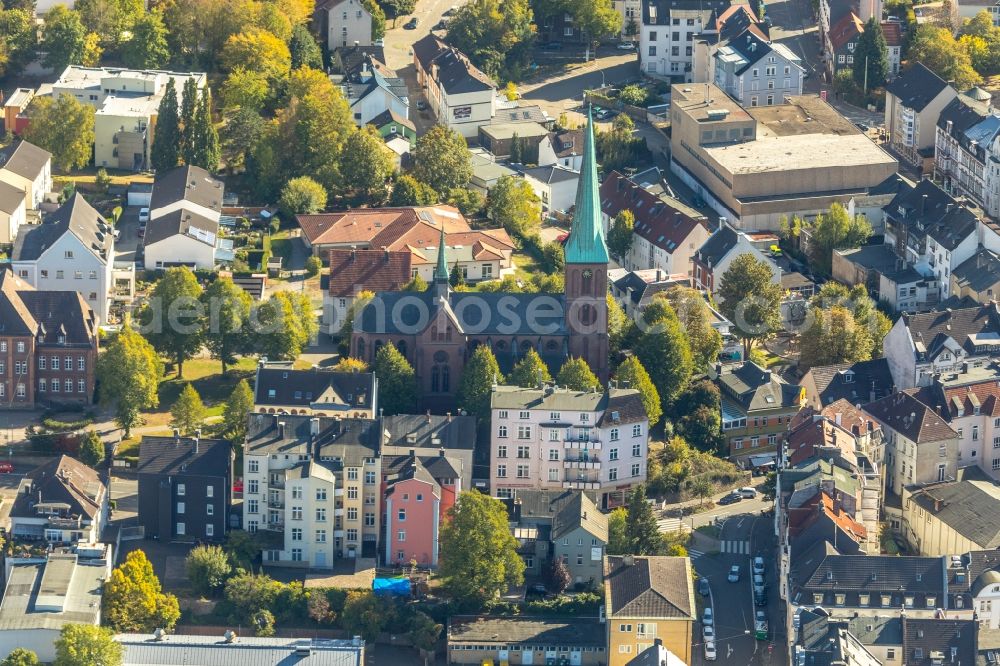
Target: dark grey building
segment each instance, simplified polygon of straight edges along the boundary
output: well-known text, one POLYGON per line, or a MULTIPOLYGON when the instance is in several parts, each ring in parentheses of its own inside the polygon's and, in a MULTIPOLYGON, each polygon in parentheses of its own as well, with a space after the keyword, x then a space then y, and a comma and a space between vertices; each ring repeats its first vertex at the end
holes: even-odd
POLYGON ((209 541, 222 540, 225 536, 231 504, 233 454, 229 441, 214 439, 144 436, 140 444, 138 475, 138 517, 147 537, 163 540, 198 540, 209 541))

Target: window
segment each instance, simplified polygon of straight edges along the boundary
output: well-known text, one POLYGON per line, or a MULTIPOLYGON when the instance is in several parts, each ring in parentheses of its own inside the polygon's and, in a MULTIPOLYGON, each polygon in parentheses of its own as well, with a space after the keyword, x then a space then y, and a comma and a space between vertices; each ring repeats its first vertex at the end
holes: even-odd
POLYGON ((530 420, 530 416, 531 416, 529 411, 520 411, 519 414, 519 419, 522 420, 530 420))
POLYGON ((402 522, 406 520, 406 510, 404 509, 399 509, 398 512, 397 517, 398 521, 402 522))
POLYGON ((508 412, 505 410, 500 410, 498 413, 498 418, 501 419, 507 419, 508 417, 508 412))
POLYGON ((774 434, 770 434, 772 435, 768 435, 768 445, 771 446, 775 446, 776 444, 776 435, 774 434))
POLYGON ((506 465, 501 464, 497 466, 496 473, 497 478, 506 478, 507 474, 506 465))
POLYGON ((774 101, 774 95, 770 93, 767 97, 766 103, 768 106, 773 105, 774 101))
POLYGON ((406 531, 404 530, 399 530, 397 533, 397 541, 402 542, 406 541, 406 531))
POLYGON ((39 381, 39 392, 46 392, 46 379, 42 377, 39 381))
POLYGON ((530 458, 530 450, 528 446, 517 446, 517 459, 526 459, 530 458))
POLYGON ((549 441, 558 442, 559 440, 559 431, 555 429, 549 429, 549 441))
POLYGON ((423 494, 421 493, 417 493, 416 496, 416 501, 418 502, 422 502, 423 500, 423 494))
POLYGON ((316 530, 315 535, 315 541, 318 543, 326 543, 327 537, 326 539, 327 534, 326 530, 316 530))
POLYGON ((68 259, 72 259, 74 255, 73 256, 73 251, 67 250, 64 254, 64 258, 68 259))
POLYGON ((97 271, 92 269, 89 273, 89 279, 97 279, 97 271))
POLYGON ((56 279, 63 279, 64 277, 64 271, 62 270, 57 270, 56 273, 56 279))
POLYGON ((358 468, 349 468, 347 471, 347 479, 353 481, 357 481, 359 477, 358 476, 358 468))
POLYGON ((44 355, 40 355, 38 361, 38 365, 39 369, 44 370, 47 368, 47 359, 44 355))
POLYGON ((356 521, 358 516, 358 511, 356 507, 348 507, 346 513, 346 519, 349 521, 356 521))
POLYGON ((184 514, 185 512, 186 507, 184 502, 178 502, 176 506, 176 512, 179 514, 184 514))
POLYGON ((214 516, 214 505, 212 504, 207 504, 206 507, 206 515, 210 516, 214 516))
POLYGON ((642 428, 641 424, 637 424, 632 426, 632 436, 633 438, 642 436, 642 428))
POLYGON ((738 438, 733 440, 733 445, 734 449, 742 449, 743 447, 743 440, 742 438, 738 438))
POLYGON ((324 507, 322 508, 317 508, 315 513, 317 522, 326 522, 326 508, 324 507))
POLYGON ((186 531, 186 527, 185 523, 181 522, 177 522, 179 523, 176 523, 176 527, 177 535, 185 535, 186 531))
POLYGON ((43 278, 48 278, 48 270, 40 270, 40 277, 43 278))
POLYGON ((893 648, 889 648, 886 650, 886 654, 887 660, 894 660, 895 658, 895 651, 893 648))
POLYGON ((302 499, 303 495, 303 489, 300 487, 293 487, 292 490, 292 499, 302 499))
POLYGON ((327 488, 316 488, 316 501, 327 501, 327 488))
POLYGON ((357 541, 357 533, 358 535, 357 529, 353 528, 346 530, 346 537, 347 541, 357 541))
POLYGON ((375 525, 375 514, 367 511, 364 515, 364 524, 367 528, 375 525))
POLYGON ((759 437, 757 436, 752 436, 750 439, 751 448, 755 448, 758 447, 759 443, 759 437))
POLYGON ((550 412, 549 419, 556 422, 561 420, 561 414, 558 412, 550 412))
POLYGON ((609 460, 614 461, 618 460, 618 449, 616 448, 611 448, 609 451, 609 460))
POLYGON ((642 445, 638 443, 632 445, 632 457, 640 457, 642 454, 642 445))
POLYGON ((556 468, 550 468, 548 471, 548 481, 555 482, 559 481, 559 470, 556 468))
MULTIPOLYGON (((51 370, 60 370, 60 360, 58 356, 51 356, 51 370)), ((17 351, 21 351, 20 349, 17 351)))
POLYGON ((347 488, 347 499, 358 499, 358 489, 355 485, 347 488))
POLYGON ((79 356, 77 360, 77 371, 86 371, 86 360, 84 356, 79 356))
POLYGON ((640 473, 640 464, 636 463, 631 465, 631 476, 634 477, 638 477, 640 473))
POLYGON ((979 437, 979 426, 977 425, 973 425, 972 430, 972 440, 974 441, 978 441, 979 437))
POLYGON ((518 439, 526 440, 531 438, 531 426, 518 426, 518 439))
POLYGON ((255 494, 259 492, 258 484, 259 484, 258 480, 249 480, 248 489, 249 494, 255 494))
POLYGON ((206 525, 206 537, 213 537, 214 535, 214 525, 210 523, 206 525))
POLYGON ((654 45, 649 45, 648 50, 648 55, 654 57, 656 56, 656 46, 654 45))
POLYGON ((507 458, 507 445, 499 445, 497 448, 497 458, 507 458))
POLYGON ((498 438, 508 438, 508 429, 506 425, 500 425, 498 428, 498 438))
POLYGON ((259 469, 259 460, 250 460, 248 463, 248 471, 251 473, 258 473, 259 469))
POLYGON ((557 449, 550 449, 549 452, 549 460, 552 461, 558 461, 559 459, 559 450, 557 449))
POLYGON ((610 468, 609 471, 609 477, 608 477, 610 481, 616 481, 618 477, 618 472, 617 468, 610 468))
POLYGON ((292 520, 302 520, 302 507, 297 506, 292 508, 292 520))
POLYGON ((610 431, 610 441, 619 441, 620 437, 619 436, 619 429, 617 428, 612 428, 610 431))
POLYGON ((517 465, 516 472, 516 478, 528 478, 529 474, 529 467, 526 465, 517 465))
POLYGON ((303 553, 301 548, 293 548, 291 551, 291 560, 297 562, 303 560, 303 553))
POLYGON ((186 488, 185 484, 181 483, 180 483, 178 484, 177 485, 177 495, 180 496, 184 496, 186 493, 186 488))

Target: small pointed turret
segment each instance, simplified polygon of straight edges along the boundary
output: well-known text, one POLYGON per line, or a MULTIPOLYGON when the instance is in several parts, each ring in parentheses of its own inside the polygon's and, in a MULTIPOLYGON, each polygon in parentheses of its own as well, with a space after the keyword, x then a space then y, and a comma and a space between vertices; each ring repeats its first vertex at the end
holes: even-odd
POLYGON ((446 236, 443 222, 442 222, 436 267, 434 272, 433 279, 434 282, 448 282, 450 278, 449 272, 447 267, 446 250, 446 236))
POLYGON ((583 157, 577 195, 570 234, 565 246, 565 260, 567 264, 597 264, 609 262, 609 255, 605 241, 601 216, 592 113, 588 105, 583 157))

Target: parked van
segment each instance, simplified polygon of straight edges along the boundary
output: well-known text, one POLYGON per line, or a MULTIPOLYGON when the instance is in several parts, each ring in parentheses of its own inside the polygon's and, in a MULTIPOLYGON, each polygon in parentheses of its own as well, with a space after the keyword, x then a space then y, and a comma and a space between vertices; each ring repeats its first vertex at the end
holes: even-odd
POLYGON ((744 498, 751 499, 755 499, 758 493, 756 489, 752 487, 742 487, 738 489, 739 494, 744 498))

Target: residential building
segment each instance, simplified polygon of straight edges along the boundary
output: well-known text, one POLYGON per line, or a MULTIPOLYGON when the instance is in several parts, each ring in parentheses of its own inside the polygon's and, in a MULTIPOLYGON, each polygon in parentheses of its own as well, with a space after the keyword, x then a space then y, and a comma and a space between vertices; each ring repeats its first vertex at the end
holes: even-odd
POLYGON ((223 184, 201 168, 194 166, 180 166, 157 176, 150 201, 150 217, 143 241, 145 267, 158 269, 181 265, 204 269, 215 268, 216 248, 219 241, 219 226, 223 196, 223 184))
POLYGON ((854 61, 854 52, 860 38, 864 31, 865 22, 852 11, 846 13, 835 23, 831 27, 824 45, 826 46, 825 56, 828 74, 834 76, 841 71, 853 71, 854 61))
MULTIPOLYGON (((864 641, 853 633, 849 622, 834 622, 829 616, 806 609, 799 609, 797 615, 800 629, 797 633, 797 641, 791 646, 794 663, 850 663, 859 666, 883 666, 886 662, 865 645, 864 641)), ((881 618, 866 619, 874 632, 874 623, 884 624, 892 621, 881 618)))
MULTIPOLYGON (((340 72, 330 77, 342 90, 356 124, 361 127, 387 112, 403 118, 408 118, 409 108, 408 93, 405 82, 386 66, 381 47, 364 47, 357 46, 338 49, 339 54, 340 72)), ((353 3, 357 0, 341 0, 342 3, 353 3)))
POLYGON ((995 294, 1000 294, 1000 256, 992 251, 981 247, 976 253, 952 270, 949 294, 960 299, 969 298, 981 304, 987 304, 996 298, 995 294))
POLYGON ((548 139, 550 132, 549 128, 538 122, 502 122, 504 112, 498 110, 494 121, 480 126, 478 130, 479 144, 497 159, 510 159, 513 151, 520 151, 520 156, 517 161, 524 164, 536 164, 540 162, 539 153, 540 145, 548 139), (516 142, 517 148, 513 148, 516 142))
POLYGON ((902 519, 901 532, 915 553, 931 556, 949 556, 974 550, 996 550, 1000 545, 1000 492, 993 481, 984 476, 982 480, 968 478, 916 488, 902 488, 902 519))
POLYGON ((582 128, 573 130, 562 130, 555 132, 550 132, 546 139, 542 140, 538 146, 538 164, 542 166, 552 164, 556 164, 578 172, 582 168, 584 135, 582 128))
POLYGON ((641 652, 634 658, 627 663, 626 666, 685 666, 683 662, 674 654, 664 647, 662 639, 657 638, 652 645, 641 652))
POLYGON ((571 663, 583 666, 600 666, 607 663, 608 658, 603 626, 598 618, 501 617, 496 616, 451 616, 448 621, 447 634, 448 664, 473 664, 480 666, 486 661, 497 663, 571 663))
POLYGON ((387 141, 397 138, 405 139, 411 146, 415 145, 417 137, 416 128, 412 121, 408 119, 408 114, 399 115, 390 108, 387 109, 369 120, 367 124, 374 126, 382 137, 387 141))
POLYGON ((229 522, 234 454, 228 440, 201 438, 200 431, 193 437, 180 437, 176 430, 174 437, 143 436, 140 442, 138 468, 138 520, 148 538, 156 538, 163 542, 178 540, 209 541, 223 541, 229 522))
POLYGON ((691 82, 693 78, 693 65, 694 37, 717 31, 717 18, 731 6, 730 0, 708 0, 704 2, 695 2, 691 0, 670 1, 664 0, 644 0, 642 4, 642 23, 639 35, 639 59, 642 72, 681 82, 691 82))
POLYGON ((249 416, 248 434, 244 448, 244 485, 243 528, 252 533, 265 529, 280 542, 264 550, 263 559, 268 565, 323 569, 331 568, 342 558, 376 558, 381 521, 378 509, 378 485, 381 472, 378 421, 361 419, 259 414, 249 416))
POLYGON ((542 212, 555 211, 563 213, 569 212, 575 202, 580 175, 578 171, 574 171, 558 165, 549 165, 528 168, 523 171, 523 177, 541 201, 542 212))
POLYGON ((648 304, 658 295, 678 286, 689 287, 691 283, 688 276, 679 274, 669 275, 658 269, 646 269, 639 271, 631 271, 611 282, 611 294, 622 308, 625 314, 637 323, 641 320, 643 311, 648 304))
POLYGON ((894 384, 887 360, 884 357, 867 361, 813 367, 808 370, 798 384, 805 390, 807 404, 818 410, 838 400, 846 400, 852 404, 866 404, 887 396, 894 392, 894 384))
POLYGON ((581 490, 546 491, 520 490, 512 499, 506 498, 512 529, 521 546, 520 551, 525 564, 525 575, 533 578, 542 577, 553 559, 562 560, 574 584, 587 585, 592 588, 599 584, 603 575, 603 558, 608 540, 607 516, 599 510, 590 494, 581 490))
POLYGON ((716 380, 721 393, 721 419, 723 436, 727 443, 731 461, 742 464, 747 463, 751 455, 769 454, 773 457, 777 450, 778 440, 805 402, 804 391, 799 387, 785 382, 781 377, 748 361, 734 367, 721 367, 716 380))
POLYGON ((772 283, 781 284, 781 269, 762 249, 757 246, 748 234, 731 227, 723 217, 718 229, 696 249, 692 256, 694 287, 704 290, 714 295, 718 293, 721 279, 734 259, 741 255, 749 253, 768 266, 772 273, 772 283))
POLYGON ((446 44, 432 33, 412 44, 413 55, 418 85, 423 89, 429 106, 439 123, 457 131, 468 139, 477 137, 479 127, 490 122, 495 112, 496 84, 485 74, 475 67, 463 53, 446 44))
POLYGON ((27 222, 26 196, 23 190, 0 179, 0 243, 12 244, 17 235, 19 228, 27 222))
MULTIPOLYGON (((451 465, 459 471, 458 484, 463 489, 478 488, 485 491, 489 473, 489 451, 484 446, 476 446, 476 421, 473 416, 449 415, 394 415, 380 417, 383 434, 381 452, 386 458, 402 456, 438 456, 443 449, 451 465)), ((450 504, 442 504, 444 510, 450 509, 450 504)))
POLYGON ((384 562, 404 566, 414 562, 423 567, 437 567, 439 560, 439 540, 440 528, 463 489, 461 481, 463 475, 462 462, 456 458, 449 458, 445 449, 441 449, 436 455, 418 456, 415 451, 411 454, 383 457, 382 481, 385 512, 385 531, 383 539, 384 562))
POLYGON ((74 458, 63 455, 48 461, 30 472, 21 480, 10 513, 10 532, 15 541, 44 541, 50 544, 93 544, 101 541, 101 533, 108 520, 109 493, 104 481, 98 473, 74 458))
POLYGON ((989 215, 995 218, 1000 216, 1000 113, 993 107, 991 94, 977 87, 950 100, 940 113, 936 126, 934 177, 952 196, 968 196, 989 215))
POLYGON ((191 666, 246 666, 256 661, 268 664, 290 660, 308 660, 310 666, 363 666, 365 662, 365 642, 359 637, 348 639, 310 639, 273 637, 239 636, 230 629, 222 636, 184 634, 170 635, 169 640, 158 634, 116 634, 115 641, 123 647, 124 664, 128 666, 148 666, 165 663, 181 663, 191 666))
POLYGON ((642 9, 642 4, 641 0, 612 0, 612 8, 622 16, 622 29, 619 38, 625 41, 635 41, 635 37, 639 34, 642 9))
POLYGON ((304 370, 293 369, 293 362, 269 362, 263 359, 258 363, 254 384, 254 412, 273 414, 305 414, 313 416, 335 416, 374 419, 378 413, 377 404, 378 382, 373 372, 338 372, 315 367, 304 370))
POLYGON ((6 269, 0 274, 0 406, 10 409, 31 409, 37 406, 92 404, 95 382, 95 368, 99 347, 97 316, 76 291, 38 291, 6 269))
POLYGON ((922 166, 924 160, 934 156, 935 137, 938 120, 943 109, 957 96, 957 92, 940 77, 918 61, 904 71, 886 86, 885 122, 891 148, 911 165, 922 166))
POLYGON ((761 37, 756 30, 748 29, 718 48, 714 55, 714 83, 742 105, 752 107, 773 104, 783 104, 790 96, 800 96, 802 92, 804 69, 799 58, 788 47, 761 37))
MULTIPOLYGON (((27 117, 25 111, 34 97, 36 91, 31 88, 14 88, 3 103, 3 121, 5 134, 20 135, 27 124, 27 117)), ((42 8, 36 5, 36 12, 43 13, 42 8)))
POLYGON ((903 314, 895 323, 883 341, 884 356, 888 361, 897 390, 931 385, 934 375, 961 372, 964 363, 982 362, 995 353, 1000 345, 1000 312, 994 303, 911 315, 903 314))
POLYGON ((13 270, 16 275, 36 289, 56 291, 75 291, 89 304, 101 324, 108 322, 112 303, 119 290, 128 293, 134 292, 134 270, 115 268, 115 231, 102 216, 77 192, 53 214, 45 217, 42 224, 25 226, 20 229, 11 256, 13 270))
MULTIPOLYGON (((915 291, 912 300, 908 292, 896 292, 895 285, 910 286, 903 273, 916 273, 906 263, 895 254, 893 247, 883 244, 876 244, 842 250, 833 250, 832 259, 832 277, 837 281, 848 286, 864 284, 870 294, 882 296, 880 292, 882 277, 886 277, 886 286, 894 286, 893 291, 888 291, 884 296, 894 304, 915 302, 918 297, 915 291)), ((926 282, 923 290, 926 294, 926 282)))
POLYGON ((903 26, 900 22, 894 21, 882 21, 881 26, 886 41, 887 49, 887 59, 889 66, 889 71, 888 78, 893 78, 899 74, 901 66, 901 54, 904 38, 903 26))
POLYGON ((686 557, 640 556, 606 556, 604 560, 604 598, 608 653, 608 666, 624 666, 634 657, 653 645, 655 639, 661 639, 663 646, 687 664, 692 663, 693 627, 697 611, 694 594, 691 561, 686 557))
POLYGON ((881 20, 883 13, 882 1, 878 0, 821 0, 818 4, 818 20, 821 51, 828 75, 832 76, 835 71, 848 65, 847 56, 852 56, 851 64, 853 64, 853 50, 866 22, 873 17, 881 20))
POLYGON ((674 85, 671 92, 671 171, 720 214, 740 229, 777 230, 781 218, 790 216, 811 217, 828 210, 834 201, 847 205, 852 199, 864 199, 897 171, 896 161, 820 97, 808 95, 788 97, 787 103, 774 105, 778 98, 761 100, 760 106, 745 109, 714 84, 689 87, 674 85))
POLYGON ((957 5, 957 15, 962 21, 973 18, 979 13, 986 10, 992 18, 994 26, 1000 27, 1000 5, 990 0, 961 0, 957 5))
POLYGON ((609 230, 616 216, 627 209, 633 213, 634 221, 632 245, 627 255, 619 258, 620 265, 630 270, 655 269, 667 275, 677 274, 693 276, 692 260, 698 249, 704 245, 711 235, 707 218, 696 210, 665 194, 658 194, 643 187, 634 180, 614 170, 605 177, 600 190, 602 221, 609 230))
POLYGON ((156 70, 137 70, 113 68, 91 68, 70 64, 52 86, 53 99, 65 94, 96 108, 94 131, 95 135, 95 165, 134 171, 150 169, 150 152, 154 140, 156 119, 160 103, 169 80, 173 78, 179 104, 182 98, 185 81, 193 78, 199 91, 207 85, 206 74, 196 72, 184 73, 156 70))
MULTIPOLYGON (((477 192, 485 197, 503 176, 517 177, 518 172, 506 165, 497 162, 494 155, 482 148, 478 147, 470 149, 471 156, 472 177, 469 183, 470 189, 477 192)), ((545 142, 539 146, 541 150, 545 142)))
POLYGON ((327 0, 316 6, 313 17, 322 40, 330 52, 339 47, 360 46, 372 46, 372 17, 362 0, 327 0))
POLYGON ((102 596, 105 581, 110 576, 112 561, 108 556, 94 560, 88 560, 71 552, 52 552, 45 556, 34 558, 7 558, 4 594, 0 607, 0 652, 8 654, 16 648, 25 648, 35 653, 41 662, 50 663, 56 661, 56 644, 64 627, 71 624, 100 625, 102 596))
POLYGON ((328 333, 332 335, 338 334, 351 311, 358 293, 364 291, 400 291, 411 281, 413 252, 407 249, 397 251, 381 250, 332 249, 327 252, 330 269, 327 292, 324 301, 323 322, 328 333))
POLYGON ((0 181, 21 189, 24 193, 26 198, 25 206, 30 209, 37 209, 47 193, 52 190, 51 161, 51 153, 24 140, 19 140, 0 150, 0 181))
POLYGON ((694 45, 693 82, 697 83, 712 82, 716 80, 716 67, 719 63, 716 57, 720 49, 735 41, 746 40, 746 34, 750 33, 766 42, 769 42, 769 26, 758 18, 750 4, 735 4, 722 11, 715 19, 715 30, 694 36, 694 45))

